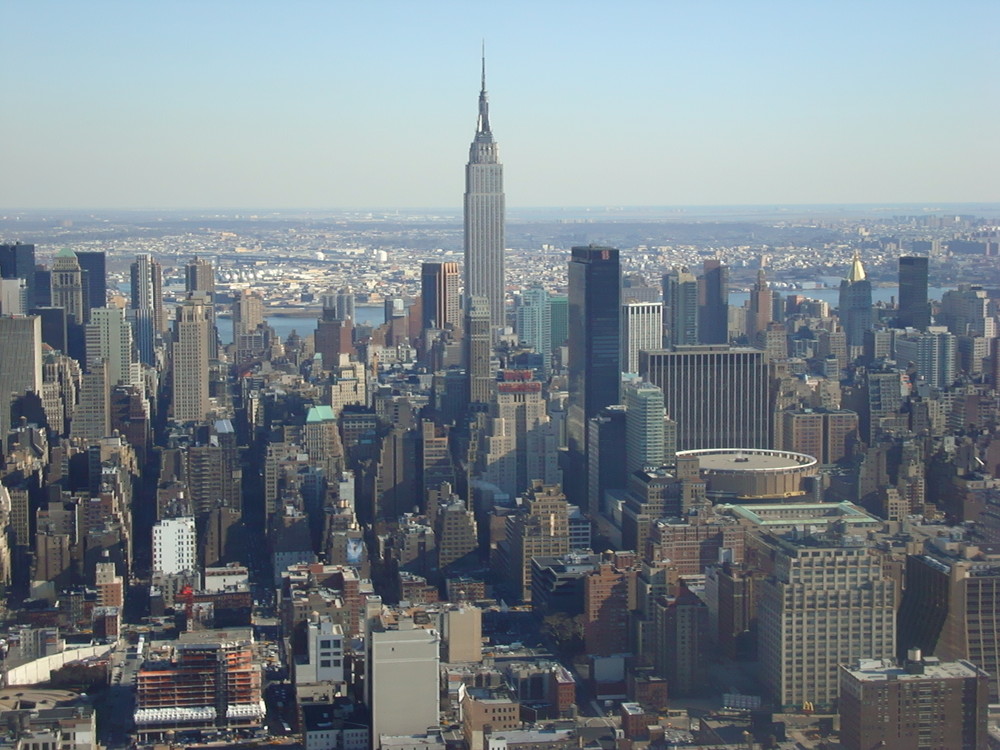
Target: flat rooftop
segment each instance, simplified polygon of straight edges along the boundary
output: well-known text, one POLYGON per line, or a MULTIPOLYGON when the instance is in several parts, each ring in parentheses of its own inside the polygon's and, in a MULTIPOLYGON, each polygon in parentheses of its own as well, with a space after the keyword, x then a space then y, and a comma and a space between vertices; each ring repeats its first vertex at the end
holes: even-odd
POLYGON ((28 686, 13 686, 0 690, 0 711, 8 711, 17 710, 30 703, 35 710, 49 709, 61 706, 73 705, 80 701, 81 697, 78 693, 66 690, 39 688, 28 686))
POLYGON ((827 525, 837 521, 843 521, 850 525, 881 526, 883 522, 852 503, 842 502, 840 503, 796 503, 774 504, 756 504, 748 506, 733 504, 721 505, 719 509, 745 519, 758 526, 766 527, 771 526, 782 527, 790 525, 827 525))
POLYGON ((697 457, 701 471, 729 472, 776 471, 798 469, 817 465, 817 461, 814 457, 794 452, 763 449, 734 449, 702 449, 678 452, 677 457, 697 457))
POLYGON ((901 681, 916 681, 930 679, 960 679, 976 677, 981 671, 967 661, 941 662, 932 657, 926 657, 923 661, 923 673, 909 674, 904 667, 880 660, 862 660, 857 668, 845 670, 858 680, 871 682, 896 680, 901 681))
POLYGON ((509 730, 492 734, 491 737, 495 739, 504 739, 510 744, 524 744, 528 743, 535 744, 569 740, 573 735, 573 730, 567 730, 551 729, 549 730, 509 730))

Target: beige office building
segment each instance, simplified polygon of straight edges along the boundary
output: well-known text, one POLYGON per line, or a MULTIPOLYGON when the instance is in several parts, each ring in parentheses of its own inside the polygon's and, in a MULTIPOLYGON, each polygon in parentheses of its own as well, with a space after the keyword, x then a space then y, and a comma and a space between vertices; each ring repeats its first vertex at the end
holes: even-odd
POLYGON ((206 419, 211 406, 209 396, 209 357, 211 345, 211 306, 201 297, 193 296, 177 307, 173 348, 173 416, 177 422, 200 421, 206 419))
POLYGON ((435 629, 416 627, 412 620, 402 617, 397 622, 384 625, 385 630, 375 630, 369 634, 367 687, 369 708, 371 712, 373 747, 378 749, 381 735, 391 736, 422 734, 430 727, 438 725, 439 718, 438 682, 440 636, 435 629))
POLYGON ((759 654, 762 676, 777 710, 800 710, 808 702, 818 711, 832 710, 838 695, 839 665, 856 663, 861 659, 891 659, 895 653, 895 583, 882 568, 881 558, 871 552, 861 536, 831 533, 820 536, 793 533, 782 538, 768 535, 761 539, 772 550, 774 567, 772 574, 760 584, 758 612, 759 654))

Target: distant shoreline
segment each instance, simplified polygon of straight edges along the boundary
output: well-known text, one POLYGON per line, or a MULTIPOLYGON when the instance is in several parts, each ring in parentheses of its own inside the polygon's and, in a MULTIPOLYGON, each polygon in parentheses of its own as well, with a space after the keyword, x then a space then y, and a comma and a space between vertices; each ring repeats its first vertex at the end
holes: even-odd
MULTIPOLYGON (((322 313, 322 307, 311 308, 293 307, 270 308, 266 307, 263 310, 265 318, 272 317, 302 317, 312 315, 319 317, 322 313)), ((231 311, 227 310, 215 314, 219 318, 228 318, 232 317, 231 311)))
MULTIPOLYGON (((264 307, 263 312, 265 318, 272 317, 300 317, 311 316, 320 317, 322 313, 322 306, 314 307, 264 307)), ((358 308, 382 308, 382 303, 360 303, 355 306, 358 308)), ((231 317, 231 311, 218 312, 216 317, 227 318, 231 317)))

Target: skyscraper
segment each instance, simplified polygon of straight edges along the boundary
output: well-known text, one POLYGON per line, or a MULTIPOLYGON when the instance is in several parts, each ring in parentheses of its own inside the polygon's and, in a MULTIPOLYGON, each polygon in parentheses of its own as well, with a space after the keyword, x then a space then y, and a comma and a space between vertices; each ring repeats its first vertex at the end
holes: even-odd
POLYGON ((21 316, 27 314, 29 307, 27 297, 27 288, 25 280, 20 278, 8 279, 0 278, 0 314, 21 316))
POLYGON ((928 258, 917 256, 901 256, 899 260, 899 306, 897 320, 897 325, 902 328, 911 327, 923 330, 930 326, 930 309, 928 301, 928 258))
POLYGON ((0 278, 8 279, 21 278, 25 280, 27 288, 27 298, 29 307, 39 304, 35 296, 35 246, 31 244, 25 244, 18 242, 14 244, 0 244, 0 278))
POLYGON ((181 517, 160 520, 152 528, 152 539, 153 569, 157 572, 165 574, 179 574, 197 569, 196 554, 196 534, 195 519, 191 517, 181 517))
POLYGON ((747 335, 752 345, 756 344, 758 335, 766 331, 769 323, 774 320, 773 301, 773 293, 767 281, 765 269, 761 268, 758 272, 756 283, 751 290, 747 318, 747 335))
POLYGON ((957 336, 972 336, 990 338, 995 337, 997 329, 995 317, 991 314, 989 294, 986 289, 978 285, 960 284, 958 289, 946 292, 942 297, 941 309, 936 323, 947 327, 950 332, 957 336))
POLYGON ((828 709, 835 704, 838 695, 839 665, 855 663, 860 659, 889 659, 895 654, 895 583, 882 566, 880 558, 856 538, 833 532, 825 536, 790 535, 783 537, 761 534, 761 546, 774 562, 774 574, 761 583, 758 608, 758 637, 762 677, 776 707, 797 709, 809 702, 828 709))
POLYGON ((622 305, 621 330, 621 365, 624 371, 630 373, 637 373, 639 364, 639 352, 660 349, 663 343, 663 304, 659 302, 639 302, 629 301, 622 305))
POLYGON ((40 307, 51 306, 51 271, 39 263, 35 268, 33 276, 34 286, 34 305, 40 307))
POLYGON ((686 346, 667 351, 644 352, 640 356, 640 374, 663 390, 667 413, 677 424, 676 450, 718 448, 771 448, 769 405, 769 382, 767 365, 763 350, 722 346, 686 346))
POLYGON ((185 290, 188 296, 194 295, 201 296, 208 306, 210 317, 210 359, 218 359, 219 343, 216 328, 216 323, 214 299, 215 287, 215 273, 212 261, 202 258, 195 257, 192 262, 185 266, 185 290))
POLYGON ((500 373, 488 415, 484 417, 480 433, 479 470, 480 478, 495 485, 512 498, 530 488, 532 480, 540 480, 546 484, 558 484, 561 480, 558 470, 558 442, 555 427, 546 411, 546 403, 542 396, 542 384, 532 378, 531 371, 507 371, 500 373))
POLYGON ((61 353, 68 354, 67 331, 67 323, 65 311, 62 307, 36 307, 29 310, 29 315, 36 315, 41 318, 42 336, 42 341, 61 353))
POLYGON ((71 420, 71 438, 90 442, 97 441, 110 434, 110 391, 112 384, 109 379, 109 369, 107 361, 98 358, 82 376, 79 400, 71 420))
POLYGON ((185 292, 200 292, 206 294, 211 300, 215 290, 215 282, 214 267, 211 261, 203 258, 196 257, 185 266, 185 292))
POLYGON ((729 311, 728 296, 729 275, 727 266, 715 259, 704 260, 702 275, 698 277, 698 314, 699 344, 728 344, 728 315, 729 311))
POLYGON ((52 271, 52 305, 64 308, 71 324, 82 325, 86 320, 86 312, 84 308, 84 292, 81 266, 75 253, 68 248, 63 248, 57 255, 54 261, 52 271))
POLYGON ((137 256, 130 268, 131 286, 131 315, 135 329, 135 339, 140 361, 145 364, 155 364, 155 344, 157 336, 164 332, 166 320, 163 308, 162 281, 162 269, 159 263, 149 254, 144 253, 137 256))
POLYGON ((614 405, 605 408, 595 417, 588 421, 586 468, 587 474, 587 482, 586 509, 591 518, 596 518, 597 514, 606 510, 603 506, 605 495, 609 489, 625 489, 627 476, 626 465, 626 408, 622 405, 614 405))
POLYGON ((326 316, 326 311, 324 311, 324 317, 317 321, 317 326, 314 336, 316 354, 320 355, 323 369, 333 369, 354 352, 353 337, 353 325, 351 320, 344 320, 326 316))
POLYGON ((558 485, 546 485, 536 480, 525 494, 522 512, 506 517, 508 562, 507 572, 510 577, 511 593, 526 602, 531 600, 532 586, 532 576, 531 561, 533 557, 562 555, 570 552, 569 521, 569 507, 565 496, 558 485))
MULTIPOLYGON (((422 420, 420 432, 420 451, 422 484, 421 493, 421 503, 429 503, 429 491, 438 490, 444 483, 452 487, 455 482, 455 471, 449 448, 449 439, 447 429, 435 424, 432 420, 422 420)), ((335 420, 332 427, 339 437, 339 433, 335 420)))
POLYGON ((489 302, 485 297, 473 296, 468 298, 468 305, 466 313, 466 334, 465 338, 466 354, 466 370, 469 381, 470 401, 475 404, 489 404, 493 391, 493 374, 491 366, 492 346, 490 308, 489 302))
POLYGON ((344 287, 337 291, 336 296, 336 314, 338 319, 355 321, 356 317, 356 297, 350 286, 344 287))
POLYGON ((131 295, 131 309, 149 308, 154 311, 153 325, 156 331, 165 331, 165 319, 162 303, 162 266, 149 254, 144 253, 136 256, 136 261, 130 265, 131 295))
MULTIPOLYGON (((396 296, 385 297, 383 302, 384 312, 384 318, 386 322, 390 322, 394 319, 407 317, 407 309, 405 301, 402 297, 396 296)), ((324 295, 324 310, 328 307, 324 295)), ((335 301, 332 309, 337 310, 335 301)))
POLYGON ((443 330, 448 329, 460 328, 459 268, 456 262, 424 262, 421 267, 422 328, 443 330))
POLYGON ((532 348, 542 356, 544 375, 549 374, 551 367, 552 343, 552 327, 550 295, 543 287, 536 287, 522 291, 516 311, 516 332, 521 343, 532 348))
POLYGON ((127 321, 124 310, 117 307, 100 307, 91 310, 91 322, 85 326, 86 346, 86 365, 88 369, 93 368, 99 360, 104 360, 108 366, 108 380, 111 386, 122 385, 136 385, 140 384, 138 366, 133 360, 132 330, 127 321))
MULTIPOLYGON (((214 509, 224 507, 239 512, 242 508, 242 501, 240 484, 242 476, 235 433, 230 420, 217 420, 211 427, 200 430, 201 438, 197 444, 187 447, 184 478, 191 509, 195 516, 202 520, 214 509)), ((306 422, 306 434, 310 429, 310 423, 306 422)))
POLYGON ((107 304, 106 260, 106 253, 102 251, 82 252, 77 251, 76 255, 84 275, 84 287, 85 305, 88 311, 103 307, 107 304))
POLYGON ((698 285, 695 276, 690 273, 686 267, 674 269, 663 277, 663 294, 667 328, 671 345, 689 345, 698 343, 698 285))
POLYGON ((551 339, 553 348, 559 348, 566 345, 568 337, 568 297, 564 295, 549 295, 549 301, 551 324, 551 339))
POLYGON ((659 468, 664 464, 667 456, 665 440, 666 433, 665 426, 666 415, 663 392, 660 388, 650 383, 640 381, 627 385, 624 389, 624 397, 626 408, 626 470, 628 474, 644 468, 659 468))
POLYGON ((859 432, 862 440, 871 446, 881 431, 899 428, 906 424, 906 416, 902 414, 904 401, 909 387, 906 377, 890 363, 874 365, 859 373, 858 385, 851 401, 855 406, 854 410, 859 416, 859 432))
POLYGON ((621 275, 618 249, 592 246, 574 247, 569 265, 569 361, 568 365, 570 404, 568 441, 571 452, 585 453, 585 432, 587 421, 598 414, 602 408, 620 402, 621 359, 620 355, 621 275))
POLYGON ((991 561, 961 559, 956 556, 935 553, 906 556, 906 588, 899 610, 899 626, 900 650, 919 648, 944 660, 968 659, 989 674, 990 703, 996 703, 1000 694, 1000 654, 997 647, 997 634, 1000 630, 1000 566, 991 561))
POLYGON ((4 436, 11 425, 11 397, 30 391, 41 396, 43 384, 41 357, 42 339, 40 318, 36 316, 20 317, 0 316, 0 342, 2 342, 2 356, 0 356, 0 428, 4 436))
POLYGON ((859 353, 864 344, 864 333, 872 328, 873 318, 871 283, 868 279, 858 253, 856 251, 847 277, 841 281, 839 293, 839 315, 841 325, 845 332, 849 358, 854 359, 859 353))
POLYGON ((234 342, 238 343, 238 337, 256 330, 258 326, 264 323, 264 311, 263 298, 259 292, 248 290, 238 290, 233 293, 232 313, 233 331, 234 342))
POLYGON ((809 408, 784 411, 780 413, 780 440, 775 441, 778 449, 804 453, 815 457, 823 464, 833 464, 847 456, 852 444, 858 438, 858 416, 855 412, 844 409, 833 410, 809 408))
POLYGON ((173 348, 173 416, 177 422, 200 421, 205 419, 210 408, 209 391, 209 366, 211 322, 210 306, 206 304, 203 297, 193 296, 177 307, 173 348))
POLYGON ((465 295, 467 299, 475 296, 487 298, 489 304, 491 326, 500 327, 505 326, 505 277, 504 246, 505 198, 503 190, 503 169, 498 157, 498 148, 490 128, 485 80, 485 58, 483 58, 482 84, 479 99, 479 112, 475 137, 471 145, 469 161, 466 167, 466 186, 464 200, 464 231, 465 295))
POLYGON ((942 327, 929 327, 926 332, 897 336, 895 346, 897 363, 904 368, 912 368, 917 377, 937 388, 945 388, 953 385, 956 374, 956 366, 957 338, 942 327))

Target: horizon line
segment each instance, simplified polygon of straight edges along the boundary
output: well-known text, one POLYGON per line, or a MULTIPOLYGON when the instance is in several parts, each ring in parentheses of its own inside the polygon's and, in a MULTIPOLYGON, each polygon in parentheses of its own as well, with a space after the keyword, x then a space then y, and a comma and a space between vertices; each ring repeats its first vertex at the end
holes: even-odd
MULTIPOLYGON (((647 204, 629 204, 613 203, 597 204, 508 206, 507 211, 589 211, 664 210, 679 211, 695 209, 747 209, 830 208, 865 208, 922 207, 926 210, 942 210, 946 207, 967 206, 1000 207, 1000 201, 993 200, 913 201, 794 203, 769 202, 753 203, 647 204)), ((224 211, 229 212, 363 212, 367 211, 398 212, 432 211, 437 212, 453 212, 460 215, 462 211, 461 206, 342 206, 314 207, 231 206, 187 206, 165 207, 145 206, 61 207, 57 206, 37 207, 0 207, 0 215, 11 213, 64 212, 186 212, 224 211)))

